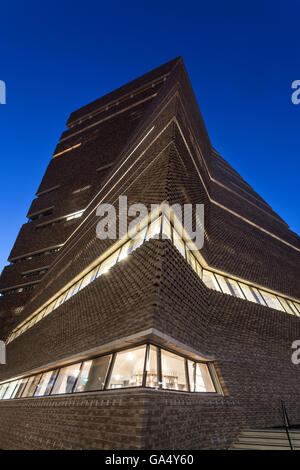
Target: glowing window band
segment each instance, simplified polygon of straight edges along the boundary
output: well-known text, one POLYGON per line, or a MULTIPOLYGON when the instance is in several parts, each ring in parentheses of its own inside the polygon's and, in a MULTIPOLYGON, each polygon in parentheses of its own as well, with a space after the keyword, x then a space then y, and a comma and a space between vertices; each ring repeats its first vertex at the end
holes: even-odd
MULTIPOLYGON (((203 281, 208 288, 230 295, 294 315, 300 316, 300 301, 295 301, 267 291, 263 288, 259 288, 249 284, 246 281, 234 280, 230 276, 224 275, 203 267, 197 256, 198 250, 187 250, 187 244, 192 248, 192 242, 186 238, 178 239, 178 234, 174 237, 174 228, 173 224, 165 214, 158 213, 155 219, 151 221, 146 220, 138 225, 138 231, 134 227, 135 236, 130 238, 129 235, 121 241, 117 242, 118 247, 113 251, 113 246, 109 251, 109 255, 104 253, 100 262, 77 280, 69 287, 61 290, 57 297, 48 304, 40 309, 33 315, 12 331, 6 342, 10 342, 42 319, 100 276, 108 272, 115 264, 120 262, 140 246, 152 238, 157 238, 162 236, 168 239, 175 245, 179 252, 203 281)), ((176 228, 181 232, 177 222, 174 218, 176 228)))

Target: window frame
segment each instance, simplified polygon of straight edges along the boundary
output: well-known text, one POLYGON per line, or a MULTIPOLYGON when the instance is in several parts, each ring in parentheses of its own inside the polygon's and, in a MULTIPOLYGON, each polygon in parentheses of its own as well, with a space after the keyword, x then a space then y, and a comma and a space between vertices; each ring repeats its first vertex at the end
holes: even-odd
MULTIPOLYGON (((21 395, 10 399, 28 399, 32 398, 39 399, 45 397, 50 397, 88 393, 96 393, 104 391, 113 391, 125 389, 132 389, 141 388, 162 390, 179 393, 196 393, 202 395, 210 395, 215 396, 224 395, 213 361, 198 360, 163 345, 150 341, 144 341, 129 346, 125 346, 117 350, 91 356, 81 360, 73 361, 67 364, 63 364, 60 366, 53 366, 49 368, 31 375, 25 375, 18 378, 0 384, 0 396, 2 387, 8 386, 3 395, 6 394, 11 382, 16 382, 14 390, 18 388, 22 380, 24 380, 21 395), (145 352, 143 370, 142 385, 123 387, 115 389, 108 388, 115 363, 117 354, 124 351, 139 348, 145 345, 145 352), (91 390, 75 391, 84 363, 91 360, 105 356, 111 356, 111 358, 106 375, 105 382, 102 390, 91 390), (163 388, 162 375, 162 364, 161 351, 169 352, 183 359, 184 363, 185 379, 188 390, 180 390, 163 388), (188 360, 195 364, 199 363, 206 365, 207 369, 215 390, 214 392, 200 392, 192 391, 188 368, 188 360), (78 364, 79 372, 72 387, 72 391, 67 393, 52 393, 54 389, 61 370, 77 364, 78 364), (156 348, 157 366, 157 387, 151 387, 146 385, 147 377, 146 363, 150 353, 150 346, 156 348), (50 371, 56 374, 50 389, 47 394, 39 395, 35 395, 43 376, 50 371), (33 392, 30 396, 23 396, 25 390, 30 388, 39 375, 39 379, 35 385, 33 392)), ((194 390, 195 388, 195 373, 194 375, 194 390)), ((6 399, 2 397, 0 401, 6 399)))

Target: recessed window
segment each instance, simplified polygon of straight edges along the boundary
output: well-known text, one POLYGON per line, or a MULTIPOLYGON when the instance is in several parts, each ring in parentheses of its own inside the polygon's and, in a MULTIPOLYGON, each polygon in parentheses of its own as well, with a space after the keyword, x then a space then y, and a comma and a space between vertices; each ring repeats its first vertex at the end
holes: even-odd
POLYGON ((211 271, 203 270, 203 281, 206 285, 208 288, 216 290, 220 292, 221 290, 217 281, 214 275, 211 271))
POLYGON ((143 345, 79 362, 27 377, 0 384, 0 399, 26 398, 94 391, 101 391, 107 389, 115 389, 135 387, 146 387, 187 392, 205 392, 216 393, 217 389, 221 390, 218 384, 216 388, 212 379, 210 367, 205 363, 194 361, 176 353, 151 344, 143 345))
POLYGON ((60 370, 51 394, 63 394, 72 393, 75 383, 80 373, 80 369, 81 363, 65 367, 60 370))
POLYGON ((198 363, 193 363, 195 364, 194 366, 196 370, 195 377, 195 392, 214 392, 215 390, 211 377, 209 373, 208 366, 204 364, 198 363))
POLYGON ((39 375, 32 376, 30 377, 22 394, 22 398, 27 397, 32 397, 36 389, 42 375, 43 374, 37 374, 39 375))
POLYGON ((38 396, 49 395, 50 393, 55 380, 58 372, 58 370, 52 371, 54 370, 52 370, 43 374, 35 392, 34 396, 38 396))
POLYGON ((148 356, 146 359, 145 372, 146 370, 146 386, 149 387, 158 388, 158 358, 157 347, 150 344, 148 356))
POLYGON ((162 374, 162 388, 183 391, 188 391, 186 372, 185 363, 185 359, 182 357, 162 349, 161 352, 162 374))
POLYGON ((146 345, 141 347, 137 348, 120 352, 116 356, 115 361, 111 375, 108 388, 111 389, 141 386, 142 386, 145 357, 146 345))
POLYGON ((75 392, 79 392, 97 390, 103 390, 112 356, 111 355, 107 355, 88 361, 84 363, 79 376, 78 381, 76 385, 75 392))
POLYGON ((16 388, 15 397, 16 398, 17 398, 21 397, 24 390, 26 386, 28 379, 29 378, 24 378, 20 380, 16 388))

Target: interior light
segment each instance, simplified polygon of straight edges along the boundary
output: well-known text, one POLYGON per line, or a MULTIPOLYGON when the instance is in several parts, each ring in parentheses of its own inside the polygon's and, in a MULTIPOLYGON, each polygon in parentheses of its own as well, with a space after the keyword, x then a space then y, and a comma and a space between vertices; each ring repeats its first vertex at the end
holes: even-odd
POLYGON ((129 360, 133 360, 134 358, 134 354, 132 353, 128 353, 127 358, 129 360))

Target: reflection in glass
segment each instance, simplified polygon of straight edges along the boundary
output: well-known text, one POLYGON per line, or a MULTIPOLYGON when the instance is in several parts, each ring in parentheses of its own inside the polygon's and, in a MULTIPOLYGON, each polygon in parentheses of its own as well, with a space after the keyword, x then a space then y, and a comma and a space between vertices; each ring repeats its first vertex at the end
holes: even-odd
POLYGON ((117 353, 111 376, 109 382, 108 388, 111 389, 129 387, 142 386, 145 357, 146 345, 140 347, 124 351, 117 353))
POLYGON ((35 392, 34 396, 39 396, 48 395, 50 392, 55 379, 58 371, 57 370, 55 371, 51 370, 43 374, 41 379, 35 392))
POLYGON ((186 377, 185 362, 184 358, 162 349, 161 351, 162 371, 162 387, 168 389, 187 391, 188 390, 186 377))
POLYGON ((158 382, 157 361, 157 347, 151 345, 149 349, 149 355, 146 362, 146 386, 149 387, 158 388, 158 382))
POLYGON ((63 368, 60 370, 51 394, 55 394, 72 393, 73 388, 79 374, 80 370, 81 363, 77 363, 63 368))
POLYGON ((206 364, 198 363, 196 363, 195 385, 195 391, 198 392, 215 392, 215 390, 208 368, 206 364))
POLYGON ((26 385, 28 380, 28 377, 21 379, 16 389, 15 398, 20 398, 26 385))
POLYGON ((104 388, 106 378, 112 355, 107 355, 88 361, 84 362, 76 385, 75 392, 89 391, 94 390, 103 390, 104 388))
POLYGON ((31 377, 30 377, 23 392, 22 397, 32 397, 38 384, 42 374, 39 374, 31 377))

